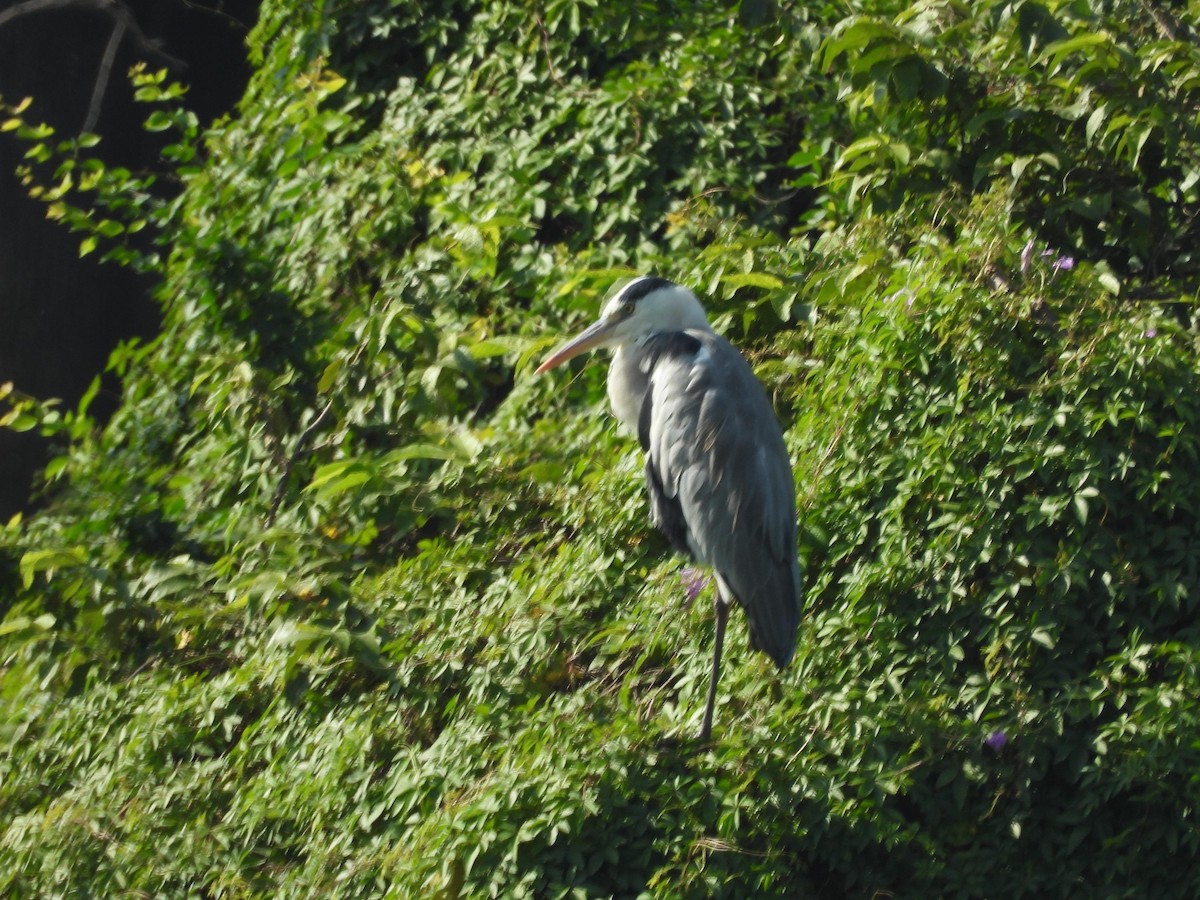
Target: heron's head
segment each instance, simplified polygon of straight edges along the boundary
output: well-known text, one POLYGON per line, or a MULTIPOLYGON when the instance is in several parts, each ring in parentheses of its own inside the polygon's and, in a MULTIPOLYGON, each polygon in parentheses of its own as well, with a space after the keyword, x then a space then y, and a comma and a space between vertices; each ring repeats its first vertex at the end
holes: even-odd
POLYGON ((604 306, 599 320, 578 335, 554 350, 538 368, 536 373, 542 373, 586 351, 600 347, 619 347, 656 333, 694 328, 705 329, 709 327, 703 308, 693 293, 688 289, 662 278, 643 276, 628 282, 604 306))

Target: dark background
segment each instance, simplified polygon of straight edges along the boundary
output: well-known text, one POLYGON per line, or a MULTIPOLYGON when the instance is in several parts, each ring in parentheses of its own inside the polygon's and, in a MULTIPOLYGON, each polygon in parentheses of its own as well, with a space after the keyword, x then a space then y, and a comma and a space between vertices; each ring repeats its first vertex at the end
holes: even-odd
MULTIPOLYGON (((57 397, 70 409, 105 365, 112 348, 124 338, 152 336, 159 325, 151 279, 99 260, 99 252, 79 258, 80 236, 45 218, 45 204, 31 199, 14 173, 27 148, 12 133, 0 133, 0 384, 11 381, 18 391, 41 398, 57 397)), ((244 40, 257 15, 258 0, 121 0, 146 38, 154 40, 165 56, 139 45, 132 29, 125 31, 93 130, 104 138, 96 151, 106 163, 141 171, 156 169, 162 138, 141 128, 148 109, 134 102, 127 72, 142 59, 151 69, 170 68, 172 78, 190 86, 186 102, 204 124, 233 111, 249 76, 244 40)), ((27 121, 52 125, 61 139, 77 135, 84 125, 115 19, 93 0, 84 0, 56 9, 37 9, 24 0, 0 0, 0 12, 19 7, 31 10, 0 25, 0 97, 12 105, 29 95, 34 102, 24 115, 27 121)), ((30 492, 50 449, 40 435, 0 430, 0 520, 37 502, 30 492)), ((101 418, 112 413, 120 385, 109 375, 90 411, 101 418)))

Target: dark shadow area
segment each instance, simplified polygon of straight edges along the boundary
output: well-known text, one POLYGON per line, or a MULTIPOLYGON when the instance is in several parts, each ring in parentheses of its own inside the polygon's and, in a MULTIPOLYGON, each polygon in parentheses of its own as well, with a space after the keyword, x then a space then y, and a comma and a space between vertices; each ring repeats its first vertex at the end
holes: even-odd
MULTIPOLYGON (((0 96, 13 105, 28 96, 35 101, 25 114, 28 121, 52 125, 61 139, 79 134, 94 112, 94 131, 104 138, 96 150, 106 163, 140 171, 160 170, 162 137, 141 128, 148 110, 136 102, 126 73, 142 59, 153 69, 169 67, 173 78, 190 86, 186 102, 204 124, 233 110, 250 76, 244 40, 257 15, 258 0, 127 0, 105 3, 92 0, 38 4, 25 0, 0 0, 0 14, 22 12, 0 23, 0 96), (129 16, 100 101, 93 100, 118 18, 114 11, 129 16)), ((45 218, 45 205, 30 199, 14 172, 28 148, 9 133, 0 133, 0 378, 0 384, 11 381, 17 390, 40 398, 59 397, 67 408, 73 407, 121 340, 152 337, 160 322, 151 279, 115 265, 100 263, 98 253, 79 258, 80 236, 45 218)), ((35 474, 46 462, 48 443, 37 434, 0 431, 0 520, 29 507, 35 474)), ((115 409, 119 388, 116 378, 106 375, 91 412, 103 420, 115 409)), ((162 190, 171 191, 169 180, 161 179, 162 190)))

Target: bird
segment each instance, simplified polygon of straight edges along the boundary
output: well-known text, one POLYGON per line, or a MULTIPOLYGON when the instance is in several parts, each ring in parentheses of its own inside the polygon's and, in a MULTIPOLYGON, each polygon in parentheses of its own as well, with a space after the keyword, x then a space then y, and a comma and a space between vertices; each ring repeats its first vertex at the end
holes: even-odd
POLYGON ((716 585, 714 642, 709 686, 699 740, 710 741, 728 611, 735 601, 748 617, 751 649, 762 651, 782 670, 793 658, 803 605, 796 536, 797 526, 794 478, 782 430, 766 391, 741 353, 711 328, 702 304, 691 290, 659 276, 641 276, 626 283, 604 304, 598 321, 553 350, 535 371, 539 375, 591 349, 607 348, 613 351, 606 389, 613 413, 624 429, 637 436, 645 457, 644 472, 652 520, 675 550, 712 569, 716 585))

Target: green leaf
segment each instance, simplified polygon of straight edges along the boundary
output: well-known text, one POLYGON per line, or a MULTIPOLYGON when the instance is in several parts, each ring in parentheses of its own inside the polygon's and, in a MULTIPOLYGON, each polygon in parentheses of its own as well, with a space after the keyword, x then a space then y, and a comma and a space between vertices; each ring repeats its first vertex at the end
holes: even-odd
POLYGON ((345 367, 346 361, 343 357, 336 357, 327 364, 323 371, 317 386, 318 393, 323 394, 328 394, 336 383, 345 367))
POLYGON ((487 359, 525 351, 529 347, 530 341, 525 338, 510 336, 498 336, 481 340, 467 347, 468 354, 475 359, 487 359))
POLYGON ((1086 498, 1081 495, 1076 495, 1073 499, 1073 504, 1076 516, 1081 525, 1086 525, 1088 514, 1088 503, 1086 498))
POLYGON ((56 570, 73 568, 84 565, 87 559, 85 551, 79 548, 53 549, 27 551, 21 557, 19 563, 20 574, 24 587, 28 590, 32 585, 36 573, 46 573, 52 576, 56 570))
POLYGON ((462 446, 446 445, 420 442, 411 444, 389 452, 384 456, 384 461, 392 463, 416 459, 452 460, 463 462, 468 461, 469 457, 462 446))
POLYGON ((1048 650, 1053 650, 1057 643, 1052 633, 1047 628, 1039 627, 1033 630, 1030 635, 1031 640, 1048 650))
POLYGON ((855 168, 852 164, 863 157, 875 154, 881 149, 887 149, 888 141, 880 135, 873 135, 856 140, 843 150, 835 164, 835 169, 855 168))
POLYGON ((775 276, 760 272, 735 272, 721 275, 720 282, 735 290, 744 287, 754 287, 769 290, 781 290, 784 286, 783 281, 775 276))
POLYGON ((876 40, 894 40, 896 33, 893 27, 875 20, 861 17, 849 20, 850 24, 841 28, 823 43, 820 53, 822 70, 829 71, 836 60, 840 57, 861 49, 876 40))
POLYGON ((153 132, 161 132, 170 128, 173 123, 171 117, 165 112, 161 110, 156 110, 149 115, 144 124, 144 128, 148 131, 153 132))
POLYGON ((53 615, 46 613, 35 617, 19 616, 0 622, 0 636, 31 630, 47 631, 55 625, 56 620, 53 615))
POLYGON ((1086 52, 1091 59, 1097 58, 1096 48, 1112 49, 1112 40, 1107 33, 1097 32, 1054 42, 1047 45, 1042 52, 1041 59, 1050 63, 1052 67, 1058 68, 1067 56, 1077 53, 1086 52))
POLYGON ((316 492, 326 499, 345 493, 370 481, 374 476, 368 465, 362 459, 348 459, 326 464, 317 469, 305 490, 316 492))
POLYGON ((21 410, 14 410, 0 417, 0 425, 14 432, 21 433, 30 431, 38 427, 41 423, 40 418, 32 413, 21 410))

